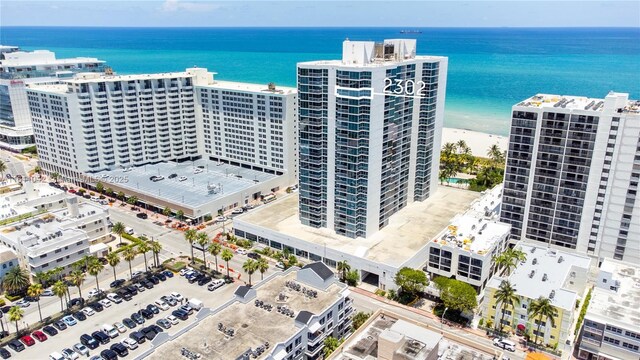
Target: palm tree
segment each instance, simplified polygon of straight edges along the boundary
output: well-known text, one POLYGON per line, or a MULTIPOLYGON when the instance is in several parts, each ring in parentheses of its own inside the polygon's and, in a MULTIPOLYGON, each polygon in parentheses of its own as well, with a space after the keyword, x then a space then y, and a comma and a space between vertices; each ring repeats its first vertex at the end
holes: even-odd
POLYGON ((204 232, 198 232, 196 235, 196 242, 201 246, 203 255, 203 261, 205 265, 205 267, 207 267, 206 262, 206 251, 207 245, 210 241, 207 234, 204 232))
POLYGON ((51 177, 57 184, 61 176, 58 172, 55 172, 51 174, 51 177))
POLYGON ((497 165, 501 165, 504 163, 505 159, 503 151, 501 150, 497 144, 494 144, 488 149, 487 154, 492 161, 497 165))
POLYGON ((34 277, 34 279, 44 287, 48 282, 50 279, 50 273, 48 272, 37 272, 34 277))
POLYGON ((229 262, 233 257, 234 256, 231 250, 225 248, 221 253, 221 257, 226 263, 227 273, 227 277, 230 277, 229 272, 229 262))
POLYGON ((182 210, 178 210, 176 213, 176 217, 178 220, 182 220, 184 216, 184 211, 182 210))
POLYGON ((190 244, 191 248, 191 262, 193 262, 194 255, 193 254, 193 244, 196 239, 197 233, 198 232, 194 229, 189 229, 184 232, 184 237, 186 241, 190 244))
POLYGON ((260 257, 256 262, 257 270, 260 271, 261 275, 261 280, 265 279, 264 278, 264 273, 269 269, 269 265, 268 261, 264 258, 260 257))
POLYGON ((22 319, 24 315, 24 311, 21 307, 17 306, 12 306, 8 312, 8 320, 10 321, 14 321, 15 323, 16 329, 16 333, 18 333, 18 322, 22 319))
POLYGON ((155 267, 159 267, 160 265, 159 254, 163 247, 159 241, 152 241, 149 243, 150 249, 154 255, 154 261, 155 267))
POLYGON ((344 261, 339 261, 337 264, 337 269, 339 273, 340 271, 341 281, 345 281, 347 272, 351 270, 351 267, 346 260, 342 260, 344 261))
POLYGON ((172 212, 170 208, 169 207, 165 207, 163 210, 162 214, 168 217, 170 216, 172 212))
POLYGON ((3 288, 10 294, 16 294, 20 293, 29 286, 29 275, 26 270, 19 266, 15 266, 8 271, 2 281, 3 288))
POLYGON ((71 283, 78 288, 79 293, 79 297, 81 297, 82 299, 81 287, 84 282, 86 278, 86 274, 80 270, 76 270, 72 272, 68 276, 71 283))
POLYGON ((38 283, 39 284, 31 284, 28 289, 27 291, 27 295, 36 299, 37 302, 40 319, 41 323, 42 321, 42 315, 40 305, 40 297, 43 292, 44 292, 43 287, 42 285, 38 283))
POLYGON ((502 333, 504 318, 507 306, 511 306, 513 309, 515 304, 516 305, 520 303, 520 299, 517 294, 517 290, 513 287, 509 281, 503 280, 500 285, 498 290, 496 291, 494 295, 497 303, 501 303, 501 308, 502 314, 500 322, 500 330, 502 333))
POLYGON ((132 278, 132 272, 131 261, 134 260, 137 254, 136 249, 130 246, 125 249, 122 253, 123 255, 123 260, 128 261, 130 273, 130 278, 132 278))
POLYGON ((244 271, 248 274, 249 278, 249 286, 251 286, 251 277, 253 273, 257 270, 257 265, 255 260, 251 259, 247 259, 244 263, 242 267, 244 271))
POLYGON ((217 257, 220 253, 222 250, 222 246, 218 243, 217 243, 214 242, 209 245, 208 249, 207 249, 210 254, 214 256, 215 260, 215 268, 217 272, 218 266, 217 257))
POLYGON ((51 270, 51 278, 58 280, 61 280, 62 272, 65 270, 61 267, 55 267, 55 268, 51 270))
POLYGON ((104 265, 98 258, 94 257, 93 258, 89 263, 87 267, 87 270, 89 274, 95 277, 96 281, 96 287, 99 291, 100 290, 99 285, 98 274, 99 276, 100 272, 104 270, 104 265))
POLYGON ((52 286, 52 290, 54 294, 60 298, 61 304, 61 311, 64 311, 64 308, 63 299, 67 293, 67 292, 68 287, 67 286, 63 281, 59 280, 52 286))
POLYGON ((116 252, 111 252, 106 255, 106 257, 108 264, 113 268, 114 282, 117 278, 116 273, 116 267, 120 262, 120 257, 118 253, 116 252))
POLYGON ((139 253, 143 254, 145 265, 145 271, 148 271, 146 253, 150 251, 150 247, 148 243, 146 242, 142 242, 137 245, 138 254, 139 253))
POLYGON ((117 193, 117 197, 122 201, 124 201, 125 195, 126 194, 122 191, 120 191, 117 193))
POLYGON ((519 249, 511 248, 506 251, 511 255, 509 256, 513 258, 518 262, 522 262, 526 261, 527 258, 526 253, 519 249))
POLYGON ((127 199, 127 203, 130 205, 134 205, 138 202, 138 198, 136 196, 132 196, 127 199))
POLYGON ((537 344, 538 337, 540 332, 540 328, 543 322, 542 319, 545 319, 545 324, 548 320, 552 327, 555 326, 555 322, 554 318, 558 315, 556 308, 551 304, 551 300, 548 298, 541 297, 531 302, 527 311, 529 315, 535 318, 538 317, 538 325, 534 342, 537 344))
POLYGON ((112 232, 120 237, 120 242, 118 243, 122 244, 122 236, 125 232, 125 225, 121 222, 116 222, 113 226, 112 228, 112 232))

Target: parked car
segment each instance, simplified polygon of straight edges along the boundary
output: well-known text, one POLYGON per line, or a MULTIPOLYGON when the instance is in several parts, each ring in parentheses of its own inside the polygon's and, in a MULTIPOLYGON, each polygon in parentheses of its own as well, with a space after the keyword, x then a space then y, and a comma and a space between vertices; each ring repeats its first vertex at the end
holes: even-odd
POLYGON ((37 330, 32 333, 32 337, 36 338, 38 341, 43 342, 47 340, 48 338, 41 330, 37 330))
POLYGON ((221 287, 225 284, 225 281, 221 279, 215 279, 209 284, 207 288, 209 291, 213 291, 221 287))
POLYGON ((161 296, 160 300, 161 300, 169 305, 169 306, 173 306, 177 305, 177 302, 173 297, 165 295, 163 296, 161 296))
POLYGON ((80 343, 76 343, 73 347, 73 350, 79 354, 84 356, 88 355, 89 351, 89 348, 86 346, 80 343))
POLYGON ((244 213, 244 209, 240 208, 236 208, 238 209, 234 209, 232 212, 233 215, 238 215, 244 213))
POLYGON ((69 307, 78 306, 80 307, 84 305, 85 301, 83 298, 74 298, 69 301, 68 304, 69 307))
POLYGON ((46 291, 45 289, 41 295, 42 296, 48 297, 53 296, 55 295, 51 289, 46 289, 46 291))
POLYGON ((79 358, 79 356, 76 352, 69 348, 64 348, 61 352, 65 359, 70 360, 74 360, 79 358))
POLYGON ((35 340, 29 335, 25 335, 20 338, 20 339, 24 344, 30 347, 31 346, 35 345, 35 340))
POLYGON ((103 291, 95 288, 93 289, 92 289, 88 292, 88 296, 89 298, 98 296, 99 295, 102 293, 103 293, 103 291))
POLYGON ((109 324, 103 324, 101 328, 101 331, 108 335, 112 339, 118 336, 119 336, 119 332, 113 325, 109 324))
POLYGON ((139 310, 139 314, 145 319, 149 319, 153 318, 153 312, 145 308, 139 310))
POLYGON ((83 321, 87 319, 87 317, 84 312, 80 311, 79 311, 72 314, 73 317, 80 321, 83 321))
POLYGON ((123 279, 117 279, 110 283, 110 287, 112 288, 116 288, 122 286, 125 282, 125 280, 123 279))
POLYGON ((104 300, 100 300, 99 303, 100 304, 105 307, 110 307, 112 304, 110 300, 108 299, 102 299, 104 300))
POLYGON ((112 345, 111 345, 110 349, 115 352, 116 352, 119 357, 124 357, 128 355, 129 353, 127 347, 117 342, 112 345))
POLYGON ((58 334, 58 330, 52 326, 48 325, 42 328, 42 331, 48 335, 49 336, 54 336, 58 334))
POLYGON ((99 312, 103 311, 104 309, 103 305, 99 302, 95 302, 97 303, 90 304, 89 306, 96 311, 99 312))
POLYGON ((159 284, 160 280, 158 277, 154 276, 149 276, 147 279, 147 281, 150 281, 155 285, 159 284))
POLYGON ((61 331, 66 329, 67 327, 66 323, 62 320, 59 320, 55 322, 54 321, 53 325, 57 330, 61 331))
POLYGON ((276 266, 276 268, 282 269, 286 269, 285 268, 284 264, 280 261, 278 261, 275 266, 276 266))
POLYGON ((124 340, 123 338, 122 344, 128 348, 130 350, 134 350, 138 348, 138 345, 137 341, 131 338, 125 338, 124 340))
POLYGON ((193 313, 193 308, 192 308, 187 304, 185 304, 181 306, 178 308, 186 312, 190 315, 193 313))
POLYGON ((123 323, 119 322, 115 322, 113 325, 119 333, 123 333, 127 331, 127 328, 123 323))
POLYGON ((170 315, 165 318, 173 325, 175 325, 179 323, 178 318, 173 315, 170 315))
POLYGON ((66 358, 61 354, 57 352, 54 352, 50 354, 48 359, 51 360, 66 360, 66 358))
POLYGON ((73 326, 77 324, 77 321, 73 316, 69 315, 68 315, 64 317, 63 316, 62 321, 68 326, 73 326))
POLYGON ((121 289, 116 292, 118 296, 120 296, 123 300, 128 301, 132 300, 132 296, 130 292, 124 289, 121 289))
POLYGON ((152 289, 154 286, 154 284, 150 281, 149 281, 146 280, 141 282, 144 287, 144 288, 148 289, 152 289))
POLYGON ((160 326, 165 329, 167 329, 171 328, 172 325, 171 322, 166 319, 162 318, 156 321, 156 324, 160 326))
POLYGON ((103 360, 117 360, 118 358, 118 354, 114 351, 110 349, 105 349, 100 352, 100 355, 103 360))
POLYGON ((212 279, 210 276, 206 276, 206 275, 202 277, 198 280, 198 285, 201 286, 202 286, 209 283, 212 279))
POLYGON ((177 177, 178 175, 175 173, 173 173, 169 175, 168 178, 168 179, 172 179, 177 177))
POLYGON ((154 327, 150 326, 149 326, 141 329, 140 332, 145 336, 147 340, 153 340, 157 334, 157 333, 154 327))
POLYGON ((186 321, 188 318, 189 313, 185 311, 180 309, 177 309, 172 312, 172 315, 179 319, 183 321, 186 321))
POLYGON ((90 307, 86 307, 82 309, 82 311, 85 315, 89 316, 93 316, 95 314, 95 310, 90 307))
POLYGON ((14 339, 8 343, 8 347, 15 351, 16 352, 20 352, 24 350, 25 348, 24 344, 16 339, 14 339))
POLYGON ((131 295, 132 296, 136 296, 138 293, 139 288, 135 285, 129 285, 126 289, 131 295))
POLYGON ((140 213, 136 214, 137 217, 141 219, 146 220, 148 218, 148 214, 144 213, 140 213))
POLYGON ((512 341, 505 339, 498 338, 494 338, 493 341, 493 345, 506 350, 513 352, 515 352, 516 348, 516 344, 512 341))
POLYGON ((248 253, 247 255, 249 258, 257 260, 261 258, 261 255, 257 253, 253 252, 248 253))
POLYGON ((159 308, 164 311, 169 309, 169 305, 165 302, 159 299, 155 301, 155 305, 159 308))
POLYGON ((178 180, 182 182, 182 181, 186 181, 187 179, 187 177, 185 176, 180 176, 178 180))
POLYGON ((133 331, 129 336, 129 338, 133 339, 135 341, 139 344, 145 343, 146 339, 145 335, 138 331, 133 331))
POLYGON ((174 276, 173 272, 168 270, 166 270, 162 272, 167 278, 173 278, 174 276))
POLYGON ((129 318, 124 318, 122 321, 123 324, 130 329, 132 329, 136 327, 137 325, 135 321, 129 318))
POLYGON ((99 330, 97 331, 96 331, 91 334, 93 338, 101 344, 104 345, 108 343, 109 343, 111 338, 107 334, 100 330, 99 330))
POLYGON ((99 343, 96 339, 91 336, 87 334, 84 334, 80 336, 80 342, 87 347, 92 350, 97 348, 100 344, 99 343))
POLYGON ((30 306, 30 302, 24 299, 21 299, 13 304, 14 306, 18 306, 24 308, 28 307, 30 306))
POLYGON ((146 308, 147 310, 152 312, 154 314, 159 314, 160 310, 157 306, 153 304, 148 304, 146 308))
POLYGON ((155 276, 156 277, 161 281, 166 281, 167 279, 167 278, 163 272, 158 272, 160 273, 156 273, 155 276))
POLYGON ((134 321, 138 324, 142 324, 145 322, 145 318, 139 313, 132 313, 131 318, 134 321))
POLYGON ((107 295, 107 299, 112 302, 118 304, 122 302, 123 300, 118 294, 114 293, 110 293, 107 295))
POLYGON ((11 353, 3 347, 0 347, 0 357, 3 359, 7 359, 11 357, 11 353))

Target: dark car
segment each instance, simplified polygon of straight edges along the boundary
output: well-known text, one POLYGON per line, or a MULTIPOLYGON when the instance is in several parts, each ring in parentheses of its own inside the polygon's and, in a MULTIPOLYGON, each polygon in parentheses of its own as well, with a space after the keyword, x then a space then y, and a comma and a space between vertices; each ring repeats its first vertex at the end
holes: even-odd
POLYGON ((121 285, 125 283, 125 280, 123 279, 117 279, 110 283, 110 287, 112 288, 116 288, 121 286, 121 285))
POLYGON ((151 327, 156 333, 160 333, 164 331, 161 327, 155 324, 152 324, 148 327, 151 327))
POLYGON ((118 354, 114 351, 110 349, 104 349, 106 350, 102 350, 100 353, 101 358, 105 360, 117 360, 118 356, 118 354))
POLYGON ((261 255, 257 253, 253 252, 248 253, 247 255, 249 258, 257 260, 261 258, 261 255))
POLYGON ((62 331, 60 330, 64 330, 68 327, 67 326, 63 321, 59 320, 55 322, 54 321, 53 325, 56 329, 62 331))
POLYGON ((112 345, 111 345, 110 349, 116 352, 120 357, 124 357, 128 355, 128 351, 126 347, 120 343, 116 343, 112 345))
POLYGON ((172 179, 177 177, 178 175, 175 173, 173 173, 169 175, 168 178, 168 179, 172 179))
POLYGON ((188 281, 189 283, 193 283, 197 282, 202 278, 206 276, 203 274, 198 274, 194 276, 189 278, 188 281))
POLYGON ((177 302, 173 297, 164 295, 163 297, 162 295, 160 299, 167 303, 169 306, 173 306, 177 305, 177 302))
POLYGON ((25 348, 24 344, 16 339, 14 339, 8 343, 8 347, 17 352, 20 352, 24 350, 25 348))
POLYGON ((130 285, 126 287, 126 290, 133 296, 137 295, 138 293, 138 288, 134 285, 130 285))
POLYGON ((205 276, 198 280, 198 285, 201 286, 202 286, 210 282, 213 279, 209 276, 205 276))
POLYGON ((94 338, 88 334, 84 334, 80 336, 80 342, 87 347, 92 350, 96 348, 100 345, 98 341, 94 338))
POLYGON ((145 213, 138 213, 136 216, 141 219, 147 219, 148 217, 149 216, 145 213))
POLYGON ((93 338, 101 344, 103 345, 108 343, 110 342, 110 338, 107 334, 102 331, 98 330, 99 331, 96 331, 91 334, 93 338))
POLYGON ((2 312, 3 313, 8 313, 12 306, 4 306, 0 308, 0 309, 2 312))
POLYGON ((145 321, 144 317, 139 313, 132 313, 130 318, 138 324, 143 324, 145 321))
POLYGON ((161 272, 156 274, 155 273, 155 277, 156 277, 161 281, 166 281, 167 279, 168 278, 164 275, 165 274, 161 272))
POLYGON ((129 336, 130 338, 134 340, 139 344, 141 344, 145 342, 146 340, 146 338, 144 334, 139 331, 133 331, 129 336))
POLYGON ((11 353, 3 347, 0 347, 0 357, 2 357, 2 359, 7 359, 11 357, 11 353))
POLYGON ((152 304, 148 304, 146 308, 147 310, 152 312, 154 314, 159 314, 160 311, 158 307, 152 304))
POLYGON ((137 325, 135 321, 129 318, 124 318, 122 321, 122 323, 130 329, 132 329, 136 327, 137 325))
POLYGON ((152 326, 148 326, 148 327, 143 328, 139 331, 149 340, 153 340, 157 334, 157 333, 153 327, 152 326))
POLYGON ((96 312, 100 312, 104 310, 104 309, 103 305, 97 302, 94 303, 89 305, 89 307, 90 307, 96 311, 96 312))
POLYGON ((185 321, 188 319, 188 315, 189 315, 186 311, 178 309, 177 309, 172 312, 172 315, 176 317, 181 320, 185 321))
POLYGON ((74 298, 69 301, 68 304, 69 307, 77 306, 81 307, 84 305, 85 301, 83 298, 74 298))
POLYGON ((141 309, 140 311, 139 309, 139 314, 145 319, 149 319, 153 318, 154 315, 153 312, 147 309, 141 309))
POLYGON ((155 285, 159 284, 160 280, 158 277, 154 276, 149 276, 147 279, 147 281, 150 281, 155 285))
POLYGON ((87 318, 83 311, 79 311, 71 315, 79 321, 83 321, 87 318))
POLYGON ((116 292, 120 297, 126 301, 130 301, 132 298, 132 296, 130 292, 126 290, 122 289, 116 292))
POLYGON ((169 271, 170 270, 166 270, 162 272, 167 278, 171 278, 174 277, 174 276, 173 272, 169 271))
POLYGON ((49 325, 46 326, 41 330, 49 336, 54 336, 58 334, 58 331, 53 327, 49 325))
POLYGON ((151 281, 145 281, 147 280, 141 282, 141 284, 147 289, 151 289, 155 286, 154 285, 151 281))

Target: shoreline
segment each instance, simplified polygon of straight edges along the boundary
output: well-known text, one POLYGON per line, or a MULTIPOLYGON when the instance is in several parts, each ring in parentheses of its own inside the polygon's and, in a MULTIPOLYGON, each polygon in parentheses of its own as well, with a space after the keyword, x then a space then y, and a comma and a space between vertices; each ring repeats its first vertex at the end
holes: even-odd
POLYGON ((444 127, 442 133, 442 141, 441 146, 449 142, 456 143, 460 140, 464 140, 471 150, 472 155, 479 157, 487 157, 487 151, 492 145, 497 144, 503 152, 508 149, 508 136, 504 136, 480 132, 472 130, 455 128, 444 127))

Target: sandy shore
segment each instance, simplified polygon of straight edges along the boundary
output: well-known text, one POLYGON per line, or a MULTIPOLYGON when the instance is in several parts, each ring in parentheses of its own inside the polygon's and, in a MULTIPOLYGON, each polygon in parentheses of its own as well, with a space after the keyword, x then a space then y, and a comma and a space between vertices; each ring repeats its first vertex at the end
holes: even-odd
POLYGON ((471 150, 474 156, 487 157, 487 151, 492 145, 497 144, 503 151, 507 150, 508 144, 508 137, 484 133, 475 131, 444 127, 442 135, 442 145, 449 142, 457 143, 460 140, 464 140, 471 150))

